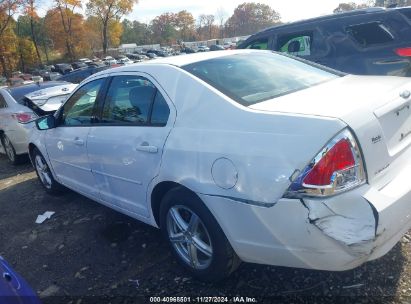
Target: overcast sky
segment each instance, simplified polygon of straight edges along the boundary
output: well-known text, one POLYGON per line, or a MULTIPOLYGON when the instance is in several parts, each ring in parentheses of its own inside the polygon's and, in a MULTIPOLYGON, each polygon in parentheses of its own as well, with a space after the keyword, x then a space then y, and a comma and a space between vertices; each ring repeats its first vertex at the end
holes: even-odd
MULTIPOLYGON (((196 19, 201 14, 215 14, 220 7, 226 12, 227 17, 231 16, 235 8, 240 4, 246 2, 256 2, 263 3, 268 5, 281 14, 282 20, 284 22, 294 21, 331 13, 337 7, 340 2, 354 2, 351 0, 313 0, 309 1, 305 0, 294 1, 288 0, 258 0, 254 1, 250 0, 193 0, 189 1, 185 0, 139 0, 138 4, 134 6, 134 10, 127 18, 133 20, 137 20, 143 22, 148 22, 157 16, 165 12, 177 12, 182 10, 186 10, 192 13, 196 19)), ((51 0, 42 0, 39 9, 40 15, 44 15, 45 11, 50 7, 51 0)), ((355 0, 356 3, 364 3, 366 0, 355 0)), ((84 3, 87 1, 81 1, 84 3)))

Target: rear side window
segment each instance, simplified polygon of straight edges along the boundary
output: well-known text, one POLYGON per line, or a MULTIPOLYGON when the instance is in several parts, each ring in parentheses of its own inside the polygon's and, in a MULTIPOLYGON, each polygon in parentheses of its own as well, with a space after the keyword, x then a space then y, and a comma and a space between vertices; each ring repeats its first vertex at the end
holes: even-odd
POLYGON ((153 106, 151 118, 151 123, 157 125, 166 125, 170 112, 169 108, 164 98, 161 93, 157 91, 153 106))
POLYGON ((113 78, 108 91, 103 111, 103 122, 109 124, 121 124, 144 125, 165 126, 170 112, 167 104, 164 98, 151 81, 143 77, 130 75, 118 76, 113 78))
POLYGON ((252 49, 267 50, 268 48, 268 38, 261 38, 257 40, 255 40, 246 45, 244 48, 248 49, 252 49))
POLYGON ((347 31, 361 47, 366 47, 381 44, 392 42, 394 40, 394 36, 390 31, 387 26, 386 26, 380 22, 370 22, 372 23, 367 23, 356 25, 348 26, 346 29, 347 31))
POLYGON ((278 51, 286 53, 297 56, 311 56, 312 33, 301 33, 299 34, 295 34, 283 36, 279 37, 278 42, 278 51))

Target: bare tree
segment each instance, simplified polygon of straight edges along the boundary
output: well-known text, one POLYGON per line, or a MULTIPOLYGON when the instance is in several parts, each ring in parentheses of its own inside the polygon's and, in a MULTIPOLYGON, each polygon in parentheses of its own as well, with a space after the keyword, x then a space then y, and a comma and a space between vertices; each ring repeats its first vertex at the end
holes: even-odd
POLYGON ((219 7, 216 12, 215 16, 218 22, 219 22, 220 34, 220 38, 224 38, 224 23, 228 15, 226 11, 225 11, 223 7, 219 7))

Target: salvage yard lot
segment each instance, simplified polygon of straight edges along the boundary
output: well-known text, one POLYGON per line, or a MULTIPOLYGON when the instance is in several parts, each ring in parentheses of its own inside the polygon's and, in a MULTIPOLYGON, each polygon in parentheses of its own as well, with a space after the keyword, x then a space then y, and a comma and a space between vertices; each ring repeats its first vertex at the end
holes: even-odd
POLYGON ((353 270, 340 273, 244 264, 228 279, 215 285, 198 282, 188 276, 176 263, 170 251, 158 230, 111 210, 73 192, 69 191, 64 196, 54 197, 46 194, 41 187, 30 165, 26 164, 14 167, 8 164, 4 156, 0 156, 0 253, 28 282, 41 297, 44 303, 80 303, 94 302, 101 297, 112 297, 111 303, 149 302, 149 296, 233 296, 254 297, 258 300, 271 302, 273 298, 290 299, 299 304, 315 297, 317 303, 341 300, 360 302, 406 303, 411 301, 411 238, 408 234, 384 257, 353 270), (54 216, 42 224, 35 224, 36 217, 46 211, 55 211, 54 216))

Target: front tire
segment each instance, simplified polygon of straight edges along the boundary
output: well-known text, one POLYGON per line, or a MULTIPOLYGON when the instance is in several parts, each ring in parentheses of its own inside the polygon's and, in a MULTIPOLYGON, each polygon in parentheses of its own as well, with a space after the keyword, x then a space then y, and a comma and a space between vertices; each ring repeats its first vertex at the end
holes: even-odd
POLYGON ((193 193, 181 187, 170 190, 165 196, 162 201, 160 209, 160 225, 164 236, 168 241, 174 255, 182 266, 195 277, 203 281, 212 282, 220 281, 230 275, 239 265, 240 261, 228 241, 219 225, 211 213, 197 196, 193 193))
POLYGON ((64 189, 54 178, 48 165, 46 161, 40 151, 36 147, 32 153, 32 157, 35 170, 39 180, 46 192, 53 195, 58 195, 62 193, 64 189))

